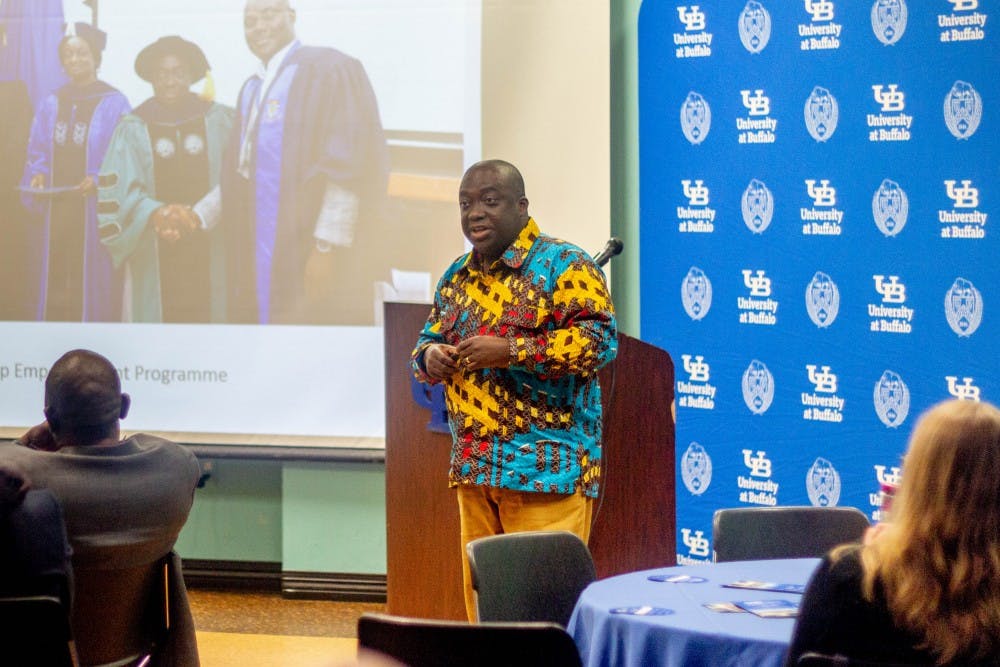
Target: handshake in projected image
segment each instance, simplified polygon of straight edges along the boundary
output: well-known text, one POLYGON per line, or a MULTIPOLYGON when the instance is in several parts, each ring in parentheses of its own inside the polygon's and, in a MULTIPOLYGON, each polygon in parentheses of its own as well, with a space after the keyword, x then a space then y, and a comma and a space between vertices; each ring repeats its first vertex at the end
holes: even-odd
POLYGON ((174 204, 167 204, 155 210, 150 216, 150 222, 159 238, 168 243, 177 242, 183 237, 195 234, 201 228, 202 222, 200 216, 189 206, 174 204))
POLYGON ((8 275, 1 276, 0 319, 53 321, 372 325, 373 284, 389 270, 372 259, 388 235, 380 226, 387 204, 388 151, 375 94, 360 60, 332 48, 304 45, 296 39, 296 13, 286 0, 246 0, 242 17, 246 45, 260 63, 260 71, 246 79, 233 108, 213 101, 211 67, 200 45, 176 35, 157 36, 135 53, 135 73, 151 86, 151 96, 136 107, 113 84, 97 77, 108 35, 86 22, 63 26, 61 0, 14 0, 0 5, 5 49, 33 54, 34 59, 0 57, 0 78, 20 85, 0 90, 34 106, 33 122, 4 126, 4 145, 27 147, 23 171, 0 188, 14 198, 0 208, 8 275), (190 88, 204 79, 201 95, 190 88))

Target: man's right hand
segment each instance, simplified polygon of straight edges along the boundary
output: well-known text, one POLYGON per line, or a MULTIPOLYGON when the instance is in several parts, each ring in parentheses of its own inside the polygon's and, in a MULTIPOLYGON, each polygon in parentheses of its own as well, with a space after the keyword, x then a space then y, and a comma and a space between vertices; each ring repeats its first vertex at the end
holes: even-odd
POLYGON ((459 370, 457 359, 458 353, 456 347, 448 344, 432 344, 426 348, 423 355, 424 369, 430 377, 436 380, 444 380, 451 376, 459 370))
POLYGON ((44 188, 46 183, 46 178, 45 174, 40 173, 32 176, 29 184, 29 188, 38 190, 44 188))
POLYGON ((57 451, 59 447, 50 429, 47 421, 30 428, 20 439, 20 443, 32 449, 46 451, 57 451))

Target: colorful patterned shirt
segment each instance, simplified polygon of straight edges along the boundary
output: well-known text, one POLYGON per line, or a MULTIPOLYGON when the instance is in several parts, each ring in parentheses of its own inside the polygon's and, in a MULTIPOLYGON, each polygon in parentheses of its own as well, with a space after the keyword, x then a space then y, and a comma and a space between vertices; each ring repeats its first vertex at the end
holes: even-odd
POLYGON ((412 367, 419 381, 434 383, 423 368, 423 353, 431 343, 455 344, 474 335, 507 337, 511 351, 510 367, 460 371, 445 381, 448 412, 453 441, 449 479, 451 484, 478 484, 524 491, 571 494, 578 490, 591 497, 597 496, 601 461, 601 394, 596 372, 617 354, 617 332, 614 312, 603 274, 587 253, 573 245, 542 234, 532 218, 503 255, 484 271, 479 254, 473 251, 453 262, 439 282, 432 310, 412 354, 412 367))

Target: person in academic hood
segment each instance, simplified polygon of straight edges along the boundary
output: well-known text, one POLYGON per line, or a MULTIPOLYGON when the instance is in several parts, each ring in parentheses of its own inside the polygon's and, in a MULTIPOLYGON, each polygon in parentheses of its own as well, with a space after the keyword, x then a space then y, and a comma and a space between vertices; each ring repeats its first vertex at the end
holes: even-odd
POLYGON ((222 157, 233 123, 233 110, 189 90, 194 83, 210 76, 207 58, 197 45, 178 36, 164 36, 141 50, 135 61, 135 73, 153 86, 153 95, 120 122, 101 170, 99 207, 101 236, 117 265, 125 265, 130 298, 125 307, 125 321, 191 323, 225 321, 223 243, 217 225, 220 215, 218 182, 222 157))
POLYGON ((37 109, 31 129, 22 183, 25 206, 42 220, 30 225, 26 254, 33 259, 25 281, 32 292, 33 319, 63 321, 117 321, 121 320, 122 274, 113 265, 107 250, 102 246, 97 221, 96 200, 98 173, 113 132, 120 118, 130 110, 129 102, 121 92, 96 77, 106 42, 106 34, 88 24, 78 22, 58 44, 59 58, 69 81, 44 99, 37 109))

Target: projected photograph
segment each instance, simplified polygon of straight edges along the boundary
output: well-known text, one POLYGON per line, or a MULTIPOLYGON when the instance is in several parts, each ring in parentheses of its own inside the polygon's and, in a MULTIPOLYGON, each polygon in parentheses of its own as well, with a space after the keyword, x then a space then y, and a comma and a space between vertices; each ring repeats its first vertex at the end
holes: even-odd
POLYGON ((4 0, 0 5, 0 94, 5 116, 0 132, 3 155, 0 189, 0 429, 9 438, 41 420, 40 399, 48 366, 69 348, 90 348, 114 361, 134 404, 125 428, 167 433, 184 442, 381 446, 384 427, 382 307, 386 300, 427 301, 442 270, 464 251, 456 195, 464 167, 480 158, 481 6, 466 0, 379 0, 4 0))
POLYGON ((403 1, 216 0, 210 3, 176 0, 8 0, 0 5, 0 73, 9 121, 4 126, 6 153, 3 218, 5 272, 2 319, 20 321, 367 325, 376 323, 380 283, 391 282, 391 270, 437 272, 463 250, 451 206, 469 147, 479 143, 467 121, 478 112, 478 84, 467 68, 477 32, 470 29, 469 3, 458 0, 419 7, 403 1))

